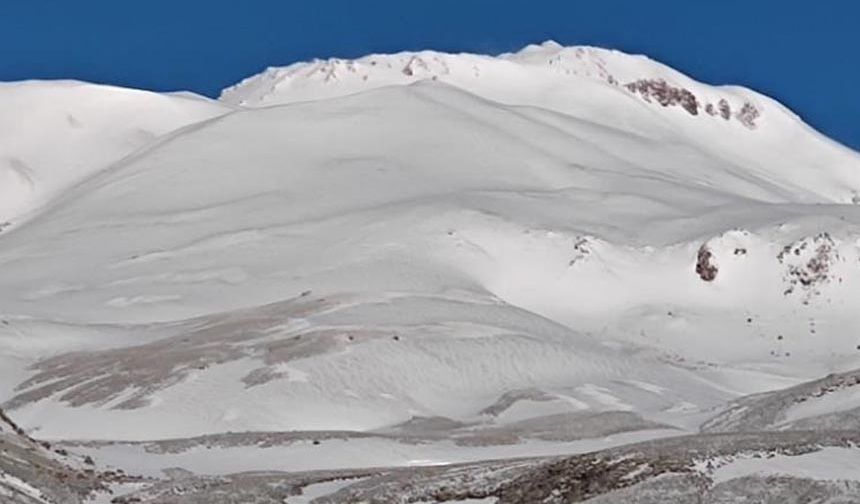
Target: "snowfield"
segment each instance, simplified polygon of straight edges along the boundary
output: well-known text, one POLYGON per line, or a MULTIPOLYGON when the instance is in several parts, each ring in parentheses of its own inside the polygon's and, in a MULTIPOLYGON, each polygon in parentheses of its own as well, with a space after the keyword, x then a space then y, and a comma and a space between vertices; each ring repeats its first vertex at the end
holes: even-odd
POLYGON ((498 56, 421 52, 316 61, 269 69, 225 90, 218 101, 187 94, 160 94, 73 82, 29 82, 0 84, 0 103, 8 113, 0 121, 0 405, 19 428, 2 427, 0 443, 34 443, 33 453, 94 482, 69 489, 60 481, 37 480, 17 461, 0 454, 0 494, 18 502, 77 502, 99 486, 117 491, 115 502, 624 502, 687 502, 697 492, 704 502, 748 502, 777 479, 784 501, 849 502, 860 494, 857 446, 849 431, 860 425, 860 335, 860 155, 822 136, 778 103, 749 89, 702 84, 646 57, 548 42, 498 56), (602 483, 583 489, 583 478, 602 483))
POLYGON ((73 81, 28 81, 12 83, 0 83, 0 104, 5 115, 0 121, 0 219, 7 226, 19 224, 35 211, 59 198, 71 187, 137 150, 154 143, 158 137, 175 130, 229 112, 231 108, 223 104, 189 95, 167 95, 73 81))

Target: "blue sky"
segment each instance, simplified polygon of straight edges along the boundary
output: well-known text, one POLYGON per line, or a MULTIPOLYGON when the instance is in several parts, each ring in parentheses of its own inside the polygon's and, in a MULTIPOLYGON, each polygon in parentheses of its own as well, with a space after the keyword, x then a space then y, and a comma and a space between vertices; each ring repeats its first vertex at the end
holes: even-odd
POLYGON ((438 50, 495 53, 518 49, 527 43, 553 39, 565 45, 588 44, 647 54, 705 82, 742 84, 771 95, 788 105, 819 130, 856 149, 860 149, 860 56, 860 2, 853 0, 804 1, 798 0, 577 0, 538 2, 466 0, 363 1, 329 0, 206 0, 2 0, 0 19, 0 81, 39 78, 72 78, 158 90, 188 89, 214 97, 224 87, 269 65, 282 65, 315 57, 353 57, 368 53, 429 48, 438 50))

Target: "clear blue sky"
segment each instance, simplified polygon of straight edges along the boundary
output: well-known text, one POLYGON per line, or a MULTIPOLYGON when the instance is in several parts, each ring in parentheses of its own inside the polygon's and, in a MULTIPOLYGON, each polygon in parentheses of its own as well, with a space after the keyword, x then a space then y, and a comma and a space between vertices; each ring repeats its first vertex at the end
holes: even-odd
POLYGON ((224 87, 269 65, 282 65, 315 57, 352 57, 372 52, 430 48, 439 50, 499 53, 551 38, 565 45, 588 44, 647 54, 699 79, 713 84, 734 83, 748 86, 780 99, 822 132, 860 150, 860 0, 577 0, 537 2, 466 0, 341 0, 0 0, 0 81, 39 78, 71 78, 158 90, 188 89, 214 97, 224 87))

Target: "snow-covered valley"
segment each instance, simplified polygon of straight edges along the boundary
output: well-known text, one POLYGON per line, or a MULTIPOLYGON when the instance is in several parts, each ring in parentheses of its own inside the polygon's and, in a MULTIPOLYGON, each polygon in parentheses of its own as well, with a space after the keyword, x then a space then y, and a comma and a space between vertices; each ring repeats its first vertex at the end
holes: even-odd
POLYGON ((860 155, 822 136, 781 105, 747 88, 706 86, 648 58, 590 47, 565 48, 549 42, 498 56, 421 52, 316 61, 267 70, 225 90, 219 100, 68 82, 19 82, 0 86, 0 222, 0 405, 19 429, 0 426, 0 444, 35 443, 33 453, 95 482, 69 491, 60 480, 32 481, 32 469, 0 454, 0 493, 20 502, 73 502, 102 483, 118 494, 94 493, 105 502, 295 502, 303 487, 320 490, 314 502, 627 502, 634 494, 644 502, 683 502, 697 490, 711 503, 754 499, 766 478, 778 478, 787 499, 801 490, 845 502, 860 498, 860 451, 857 446, 860 334, 860 155), (806 470, 831 458, 856 470, 806 470), (780 459, 763 474, 758 457, 780 459), (602 485, 580 488, 584 473, 602 485))

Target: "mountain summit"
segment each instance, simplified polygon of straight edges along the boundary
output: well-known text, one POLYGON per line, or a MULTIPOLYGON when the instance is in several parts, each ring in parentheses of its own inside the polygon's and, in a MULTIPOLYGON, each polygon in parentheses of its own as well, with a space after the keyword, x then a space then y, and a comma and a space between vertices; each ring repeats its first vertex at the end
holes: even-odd
POLYGON ((0 402, 16 428, 0 437, 0 443, 41 446, 36 458, 87 476, 84 489, 65 489, 63 481, 31 481, 33 472, 0 453, 0 490, 24 502, 50 502, 37 495, 82 495, 103 483, 116 493, 115 502, 464 502, 618 502, 675 492, 684 503, 705 492, 715 502, 727 495, 754 499, 778 477, 783 489, 852 500, 860 494, 856 476, 833 468, 860 464, 856 437, 842 431, 857 428, 860 343, 853 329, 860 321, 860 155, 822 136, 774 100, 745 88, 708 86, 643 56, 547 42, 498 56, 413 52, 307 62, 268 70, 225 90, 218 101, 185 94, 166 95, 72 82, 29 82, 0 85, 0 100, 30 122, 0 127, 0 402))

